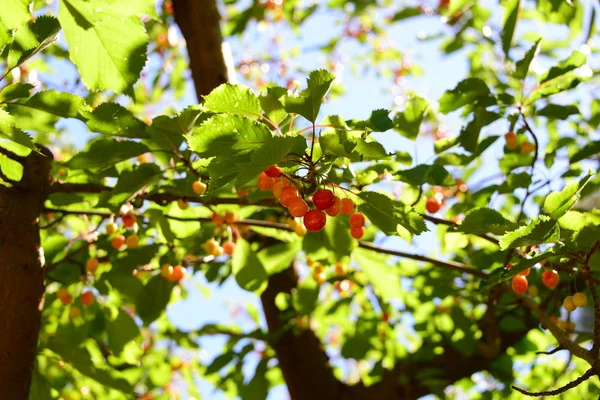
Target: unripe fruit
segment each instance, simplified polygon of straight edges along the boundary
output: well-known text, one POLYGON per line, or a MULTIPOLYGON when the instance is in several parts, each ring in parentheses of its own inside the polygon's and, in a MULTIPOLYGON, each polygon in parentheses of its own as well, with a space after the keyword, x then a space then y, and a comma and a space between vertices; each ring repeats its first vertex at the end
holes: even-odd
POLYGON ((224 253, 224 251, 223 247, 219 246, 215 246, 217 247, 214 247, 211 253, 214 257, 218 257, 223 255, 224 253))
POLYGON ((426 208, 429 213, 433 214, 437 213, 440 209, 442 204, 441 202, 434 198, 428 198, 426 201, 426 208))
POLYGON ((118 230, 118 228, 117 224, 113 223, 108 223, 106 226, 106 232, 109 236, 110 235, 114 233, 118 230))
POLYGON ((359 212, 355 212, 350 215, 349 219, 349 223, 351 228, 359 228, 363 227, 365 223, 365 219, 363 215, 359 212))
POLYGON ((363 227, 351 227, 351 236, 356 239, 359 240, 364 236, 365 232, 365 228, 363 227))
POLYGON ((185 277, 186 271, 184 267, 180 265, 176 265, 178 266, 173 267, 173 271, 171 275, 168 279, 169 281, 173 281, 174 282, 179 281, 185 277))
POLYGON ((118 235, 111 239, 111 245, 114 249, 119 250, 124 246, 126 240, 124 236, 122 235, 118 235))
POLYGON ((194 183, 193 181, 192 188, 193 192, 198 195, 202 195, 206 192, 207 188, 207 185, 204 183, 200 181, 195 181, 194 183))
POLYGON ((258 185, 261 190, 265 191, 270 190, 274 187, 276 183, 275 179, 268 176, 263 172, 264 173, 261 173, 258 179, 258 185))
POLYGON ((300 197, 294 197, 289 201, 288 208, 292 216, 299 218, 304 217, 304 216, 308 211, 308 204, 300 197))
POLYGON ((318 284, 322 284, 327 281, 326 274, 323 272, 319 272, 313 271, 312 277, 318 284))
POLYGON ((537 286, 531 286, 530 288, 529 286, 528 292, 530 296, 535 297, 539 294, 539 290, 538 290, 537 286))
POLYGON ((144 154, 138 155, 137 158, 138 162, 142 163, 146 163, 150 162, 150 158, 149 154, 145 153, 144 154))
POLYGON ((132 235, 126 238, 126 246, 130 249, 134 249, 138 247, 139 243, 139 236, 135 234, 132 235))
POLYGON ((326 222, 326 216, 324 212, 319 210, 309 210, 304 217, 304 225, 308 231, 315 232, 320 231, 325 226, 326 222))
POLYGON ((313 273, 320 273, 325 271, 325 269, 321 262, 314 262, 311 266, 313 273))
POLYGON ((182 210, 184 210, 188 208, 189 207, 189 203, 187 199, 178 199, 177 201, 178 207, 182 210))
POLYGON ((518 275, 513 278, 512 283, 512 288, 514 292, 518 294, 522 294, 526 292, 528 287, 528 281, 526 277, 521 275, 518 275))
POLYGON ((535 145, 530 142, 526 141, 521 144, 521 152, 524 154, 529 154, 535 151, 535 145))
POLYGON ((278 201, 281 197, 281 194, 284 187, 288 186, 287 183, 286 183, 282 181, 278 181, 274 186, 272 190, 273 192, 274 197, 278 199, 278 201))
POLYGON ((61 302, 63 305, 67 305, 71 303, 72 301, 72 296, 69 294, 65 295, 67 296, 59 297, 59 298, 61 302))
POLYGON ((512 132, 508 132, 505 136, 506 143, 506 147, 511 150, 512 150, 516 149, 518 145, 518 141, 517 137, 515 133, 511 131, 512 132))
POLYGON ((341 201, 341 213, 345 215, 347 215, 351 214, 354 210, 355 206, 352 200, 348 198, 343 198, 341 201))
POLYGON ((273 166, 268 167, 264 172, 268 177, 275 178, 281 176, 281 170, 277 167, 273 165, 273 166))
POLYGON ((86 261, 86 270, 92 274, 95 273, 99 265, 99 262, 97 258, 91 258, 86 261))
POLYGON ((312 200, 316 208, 320 210, 326 210, 331 207, 334 203, 335 197, 332 191, 328 189, 322 189, 315 192, 312 200))
POLYGON ((280 200, 280 201, 282 205, 288 207, 292 199, 299 197, 297 189, 293 186, 287 186, 282 189, 280 200))
POLYGON ((229 241, 224 243, 222 247, 225 254, 229 255, 233 255, 235 251, 236 246, 234 242, 229 241))
POLYGON ((542 275, 542 280, 545 285, 550 288, 555 288, 559 281, 559 274, 554 270, 546 270, 542 275))
POLYGON ((79 307, 72 306, 69 312, 70 317, 73 319, 79 318, 81 315, 81 311, 79 307))
POLYGON ((95 299, 94 293, 90 291, 88 291, 81 294, 81 301, 83 305, 88 306, 94 303, 95 299))
POLYGON ((125 214, 127 215, 123 215, 122 218, 124 226, 128 228, 132 228, 135 224, 136 223, 136 219, 135 215, 131 214, 125 214))
POLYGON ((220 246, 219 245, 218 243, 215 239, 211 238, 206 241, 204 245, 204 249, 208 254, 212 254, 215 248, 220 246))
POLYGON ((342 277, 346 276, 348 272, 348 268, 344 264, 337 262, 334 267, 334 272, 336 277, 342 277))
POLYGON ((576 307, 585 307, 587 304, 587 297, 584 293, 580 292, 579 292, 573 295, 573 302, 576 307))
POLYGON ((573 298, 570 296, 566 296, 568 297, 565 297, 563 302, 563 306, 568 312, 572 312, 577 308, 573 301, 573 298))
POLYGON ((340 213, 342 202, 340 198, 336 196, 332 205, 332 206, 327 209, 326 212, 329 216, 335 217, 336 216, 340 213))
POLYGON ((171 265, 165 264, 162 266, 161 267, 161 276, 165 278, 169 279, 173 272, 173 268, 171 265))
POLYGON ((305 236, 307 232, 307 228, 302 224, 296 224, 293 229, 296 234, 301 237, 305 236))

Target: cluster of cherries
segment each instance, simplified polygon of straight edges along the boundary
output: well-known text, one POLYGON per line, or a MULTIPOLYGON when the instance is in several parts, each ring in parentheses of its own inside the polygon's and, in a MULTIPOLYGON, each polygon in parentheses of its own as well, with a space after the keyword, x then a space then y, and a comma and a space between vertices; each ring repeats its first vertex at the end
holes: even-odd
POLYGON ((582 292, 578 292, 571 296, 566 296, 563 302, 563 307, 569 312, 573 312, 577 308, 584 308, 587 304, 587 296, 582 292))
POLYGON ((186 275, 186 269, 180 265, 172 266, 168 264, 162 264, 160 272, 162 277, 166 279, 171 282, 178 282, 183 279, 186 275))
MULTIPOLYGON (((505 134, 506 147, 510 150, 515 150, 519 146, 518 139, 517 135, 512 131, 505 134)), ((535 151, 535 145, 528 141, 523 141, 520 146, 520 150, 522 154, 530 154, 535 151)))
POLYGON ((236 247, 236 243, 230 240, 225 242, 221 245, 219 243, 216 239, 210 237, 204 244, 204 250, 209 254, 215 257, 221 256, 225 254, 230 255, 230 256, 234 254, 236 247))
MULTIPOLYGON (((336 262, 333 268, 333 275, 337 278, 345 278, 340 280, 336 280, 333 285, 336 290, 341 294, 348 293, 353 287, 355 283, 351 280, 346 278, 348 274, 348 267, 340 262, 336 262)), ((311 277, 319 284, 324 284, 327 280, 327 272, 322 263, 314 261, 308 257, 307 264, 311 269, 311 277)))
POLYGON ((334 217, 341 213, 349 216, 349 221, 351 229, 351 234, 354 238, 359 239, 364 235, 365 231, 364 225, 366 220, 360 212, 354 212, 355 206, 351 199, 347 198, 338 198, 330 189, 321 189, 316 191, 311 198, 315 209, 309 209, 309 205, 300 193, 295 185, 291 183, 289 179, 283 175, 280 169, 275 166, 271 166, 261 173, 258 179, 258 185, 261 190, 266 191, 272 190, 273 194, 288 210, 293 217, 298 218, 303 218, 304 227, 309 231, 314 232, 320 231, 324 228, 327 219, 326 215, 334 217))
MULTIPOLYGON (((130 249, 134 249, 138 247, 139 243, 139 236, 134 233, 126 237, 121 234, 116 235, 111 238, 111 246, 115 249, 121 251, 126 247, 130 249)), ((122 220, 123 224, 126 228, 134 228, 136 224, 136 219, 135 215, 129 213, 122 216, 122 220)), ((106 224, 106 232, 108 235, 112 235, 116 233, 119 228, 117 224, 113 222, 106 224)))
MULTIPOLYGON (((57 297, 61 302, 65 306, 69 304, 73 301, 73 298, 66 288, 60 288, 57 292, 57 297)), ((93 292, 89 291, 85 291, 80 295, 81 302, 84 306, 88 306, 92 305, 95 301, 95 296, 93 292)), ((72 306, 70 310, 70 318, 77 318, 81 316, 81 312, 80 307, 72 306)))
MULTIPOLYGON (((527 277, 530 273, 530 268, 528 268, 512 278, 512 288, 514 292, 518 294, 522 294, 526 292, 528 288, 528 282, 527 277)), ((551 289, 556 287, 560 279, 558 272, 556 270, 546 269, 542 274, 542 281, 544 285, 551 289)), ((512 266, 512 264, 508 264, 505 269, 510 269, 512 266)))

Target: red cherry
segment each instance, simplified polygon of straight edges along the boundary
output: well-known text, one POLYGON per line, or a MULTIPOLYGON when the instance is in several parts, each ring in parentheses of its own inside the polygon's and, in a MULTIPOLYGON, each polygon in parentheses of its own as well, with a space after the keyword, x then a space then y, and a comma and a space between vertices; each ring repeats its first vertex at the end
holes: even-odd
POLYGON ((383 322, 388 322, 389 320, 389 313, 385 312, 383 312, 381 318, 383 322))
POLYGON ((300 197, 295 197, 290 200, 288 205, 288 209, 292 215, 293 216, 298 218, 303 217, 308 211, 308 204, 300 197))
POLYGON ((315 192, 313 196, 313 202, 316 208, 320 210, 325 210, 331 207, 334 203, 335 196, 334 196, 333 192, 327 189, 322 189, 315 192))
POLYGON ((542 280, 545 285, 550 288, 552 288, 556 287, 559 281, 559 275, 557 271, 555 270, 546 270, 542 275, 542 280))
POLYGON ((180 281, 185 275, 186 271, 184 267, 180 265, 178 265, 173 267, 173 270, 171 274, 168 278, 169 281, 180 281))
POLYGON ((363 215, 359 212, 355 212, 350 215, 349 220, 349 221, 351 228, 359 228, 363 227, 365 223, 365 219, 363 215))
POLYGON ((118 235, 111 239, 111 245, 114 249, 118 250, 122 248, 124 246, 126 239, 123 235, 118 235))
POLYGON ((289 206, 291 200, 298 197, 298 193, 297 189, 293 186, 287 186, 282 189, 281 194, 280 200, 281 204, 285 206, 289 206))
POLYGON ((326 216, 324 212, 320 210, 310 210, 305 214, 304 219, 304 224, 307 230, 312 232, 316 232, 322 230, 326 223, 326 216))
POLYGON ((428 198, 426 202, 426 208, 428 212, 432 214, 436 213, 440 210, 442 203, 436 199, 434 198, 428 198))
POLYGON ((130 228, 134 226, 136 222, 136 218, 135 215, 131 214, 127 214, 123 216, 122 217, 122 218, 124 226, 130 228))
POLYGON ((233 255, 233 254, 235 250, 236 246, 234 242, 229 241, 224 243, 223 243, 222 247, 225 254, 229 255, 233 255))
POLYGON ((521 275, 518 275, 513 278, 512 283, 512 288, 515 293, 520 294, 524 293, 527 291, 528 285, 528 281, 526 277, 521 275))
POLYGON ((265 191, 270 190, 274 187, 276 182, 274 178, 267 176, 264 172, 262 173, 261 173, 258 179, 258 185, 261 190, 265 191))
POLYGON ((354 210, 355 206, 352 200, 348 198, 343 198, 341 201, 341 210, 342 214, 348 215, 352 213, 354 210))
POLYGON ((527 268, 527 269, 519 273, 519 275, 524 276, 528 276, 530 273, 530 268, 527 268))
POLYGON ((95 299, 94 293, 90 291, 88 291, 83 293, 82 292, 81 298, 82 304, 86 306, 92 305, 95 299))
POLYGON ((351 231, 351 236, 358 240, 359 240, 363 237, 365 232, 365 228, 363 227, 351 227, 350 233, 351 231))
POLYGON ((268 177, 275 178, 279 177, 281 174, 281 170, 277 167, 273 165, 273 166, 268 167, 264 172, 268 177))
POLYGON ((340 198, 336 196, 335 198, 334 196, 334 201, 333 205, 326 210, 326 213, 330 216, 334 217, 338 215, 340 213, 341 207, 341 202, 340 198))

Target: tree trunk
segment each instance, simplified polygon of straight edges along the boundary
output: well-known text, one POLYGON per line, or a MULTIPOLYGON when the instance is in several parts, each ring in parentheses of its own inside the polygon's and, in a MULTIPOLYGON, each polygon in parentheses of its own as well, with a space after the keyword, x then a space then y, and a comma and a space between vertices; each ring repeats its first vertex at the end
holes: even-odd
POLYGON ((220 28, 220 17, 217 6, 216 0, 173 0, 175 19, 181 30, 186 41, 190 62, 190 66, 195 87, 198 98, 208 93, 221 84, 227 82, 227 69, 222 49, 223 39, 220 28))
POLYGON ((43 252, 40 244, 39 217, 51 183, 50 167, 52 160, 51 154, 44 149, 43 154, 33 153, 23 159, 3 150, 0 152, 22 163, 24 167, 24 175, 21 181, 13 183, 13 187, 0 189, 0 389, 2 398, 14 400, 26 400, 28 396, 35 359, 44 289, 43 252))

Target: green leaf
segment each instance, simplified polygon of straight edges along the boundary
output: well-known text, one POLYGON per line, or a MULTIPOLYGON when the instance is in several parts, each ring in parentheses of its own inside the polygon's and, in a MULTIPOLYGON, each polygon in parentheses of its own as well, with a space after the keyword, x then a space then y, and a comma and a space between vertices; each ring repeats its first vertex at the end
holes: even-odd
POLYGON ((139 17, 130 15, 119 7, 109 7, 110 3, 105 0, 97 0, 92 3, 82 0, 61 0, 58 15, 69 49, 70 59, 77 67, 84 83, 88 89, 93 90, 109 89, 119 93, 125 92, 138 80, 140 73, 146 62, 146 51, 148 40, 143 24, 139 17))
POLYGON ((565 105, 567 106, 552 104, 550 104, 542 109, 536 112, 536 115, 546 117, 550 119, 558 119, 565 120, 572 115, 579 115, 580 113, 578 107, 574 105, 565 105))
POLYGON ((261 114, 261 107, 259 99, 248 87, 228 83, 224 83, 213 90, 207 96, 203 96, 205 101, 203 105, 206 110, 217 113, 231 113, 245 116, 253 118, 259 118, 261 114))
POLYGON ((323 154, 332 155, 339 157, 345 157, 355 162, 373 160, 381 160, 390 157, 383 146, 369 137, 363 138, 360 132, 356 131, 348 131, 336 130, 335 132, 324 134, 319 138, 319 143, 321 147, 323 154))
POLYGON ((509 58, 509 52, 512 42, 518 21, 520 12, 521 2, 520 0, 505 0, 503 3, 504 14, 503 17, 503 28, 501 33, 502 45, 503 50, 506 58, 509 58))
POLYGON ((159 274, 152 277, 144 287, 143 291, 141 292, 136 301, 136 312, 146 326, 149 325, 161 316, 169 302, 173 288, 175 284, 166 280, 159 274))
POLYGON ((27 22, 31 18, 31 14, 29 11, 29 6, 32 0, 3 0, 2 8, 0 6, 0 22, 2 22, 7 29, 11 30, 19 28, 27 22))
POLYGON ((0 154, 0 169, 2 173, 8 180, 16 182, 20 181, 23 175, 24 168, 22 164, 10 158, 3 154, 0 154))
POLYGON ((526 78, 529 72, 532 61, 536 57, 540 50, 541 46, 541 39, 538 39, 534 44, 531 49, 528 50, 522 60, 517 61, 516 66, 515 72, 513 74, 514 78, 522 80, 526 78))
POLYGON ((31 138, 28 134, 24 132, 20 129, 16 127, 16 123, 13 116, 12 116, 7 112, 4 109, 0 108, 0 137, 4 137, 12 141, 30 149, 37 151, 37 149, 34 144, 31 138))
POLYGON ((143 139, 149 137, 145 130, 146 124, 134 116, 132 112, 128 110, 118 103, 103 103, 96 107, 87 118, 86 123, 90 130, 96 132, 112 136, 117 136, 131 138, 139 138, 143 139))
POLYGON ((549 258, 562 254, 562 251, 555 252, 554 249, 546 251, 543 253, 531 258, 525 258, 519 257, 517 263, 512 265, 512 266, 509 270, 503 266, 497 268, 491 271, 487 279, 481 281, 480 285, 480 289, 486 288, 493 285, 506 281, 538 263, 549 258))
POLYGON ((469 78, 460 82, 455 88, 444 93, 439 100, 439 111, 445 114, 458 109, 468 104, 476 103, 481 103, 484 105, 490 105, 495 103, 495 101, 491 94, 490 90, 485 82, 478 78, 469 78))
POLYGON ((498 212, 489 208, 482 207, 480 208, 476 208, 468 212, 460 225, 458 227, 456 231, 473 234, 490 234, 501 235, 514 228, 515 224, 505 218, 498 212))
POLYGON ((477 150, 481 129, 499 119, 501 115, 495 112, 491 112, 482 107, 476 107, 473 119, 462 129, 458 139, 461 145, 469 152, 474 152, 477 150))
POLYGON ((421 124, 429 108, 428 100, 412 94, 408 101, 405 110, 397 114, 394 119, 395 129, 401 134, 409 139, 414 140, 418 135, 421 124))
POLYGON ((32 84, 14 83, 0 89, 0 103, 30 96, 30 92, 34 87, 32 84))
POLYGON ((307 315, 314 311, 318 303, 319 291, 319 286, 315 280, 311 278, 307 278, 300 282, 295 292, 292 292, 292 297, 294 309, 301 315, 307 315))
POLYGON ((138 337, 140 333, 140 331, 134 320, 124 311, 120 310, 116 319, 108 323, 106 327, 106 331, 108 338, 108 346, 117 355, 121 353, 126 344, 138 337))
POLYGON ((546 83, 580 67, 585 64, 586 60, 586 56, 582 53, 578 51, 574 51, 572 55, 568 58, 559 62, 556 66, 552 67, 549 71, 540 78, 540 85, 546 83))
POLYGON ((570 161, 572 164, 591 157, 599 153, 600 153, 600 141, 592 141, 580 149, 574 154, 571 156, 570 161))
POLYGON ((386 257, 376 252, 360 248, 356 248, 352 254, 353 259, 358 263, 362 272, 364 272, 369 282, 372 284, 375 291, 382 299, 386 303, 396 300, 401 299, 403 295, 399 275, 394 271, 394 267, 390 265, 386 262, 386 257))
POLYGON ((532 220, 529 224, 528 224, 505 234, 500 239, 500 248, 503 250, 525 246, 531 246, 541 244, 556 242, 560 239, 560 229, 557 222, 544 214, 532 220))
POLYGON ((299 114, 311 122, 315 123, 323 101, 335 77, 333 74, 325 70, 317 70, 311 72, 307 81, 308 87, 299 93, 299 97, 285 96, 282 102, 286 111, 289 113, 299 114))
POLYGON ((414 186, 419 186, 425 184, 444 186, 450 186, 455 185, 455 182, 451 175, 443 166, 435 164, 431 165, 422 164, 413 168, 396 172, 399 179, 414 186))
POLYGON ((92 142, 87 150, 76 154, 73 158, 66 163, 69 169, 100 169, 112 166, 117 163, 139 155, 149 151, 148 147, 141 143, 132 141, 120 141, 112 139, 102 139, 92 142))
POLYGON ((600 240, 600 225, 588 223, 580 229, 576 231, 573 235, 572 241, 576 248, 585 251, 590 251, 595 244, 600 240))
POLYGON ((256 254, 247 241, 243 239, 239 239, 236 243, 236 250, 231 261, 232 267, 232 271, 238 284, 242 289, 254 292, 260 294, 266 287, 268 274, 256 254))
POLYGON ((56 18, 49 16, 41 16, 31 23, 23 26, 17 30, 9 50, 7 62, 9 70, 20 65, 37 53, 43 50, 55 42, 60 26, 56 18))
POLYGON ((249 381, 247 385, 243 387, 240 394, 242 400, 264 400, 267 398, 269 390, 269 383, 266 377, 268 359, 262 359, 258 364, 255 370, 253 378, 249 381))
POLYGON ((363 191, 357 196, 364 201, 359 207, 366 217, 386 235, 398 235, 408 240, 413 235, 418 235, 428 230, 421 216, 402 203, 395 201, 380 193, 363 191))
POLYGON ((498 192, 502 194, 513 193, 516 189, 521 188, 527 188, 531 185, 532 181, 531 174, 525 172, 515 174, 513 173, 508 174, 502 184, 497 188, 498 192))
POLYGON ((552 95, 575 87, 582 81, 576 75, 575 70, 586 63, 586 56, 582 53, 578 51, 574 51, 572 55, 568 58, 559 62, 556 66, 550 68, 548 72, 541 77, 538 86, 533 90, 531 95, 528 100, 530 102, 540 98, 552 95))
POLYGON ((281 98, 287 94, 287 89, 277 86, 267 88, 267 91, 265 95, 261 95, 259 99, 262 109, 267 118, 268 118, 276 124, 279 124, 287 115, 283 105, 281 102, 281 98))
POLYGON ((393 128, 395 124, 389 117, 390 111, 385 109, 378 109, 373 111, 372 111, 370 116, 368 120, 370 130, 377 132, 384 132, 388 130, 393 128))
POLYGON ((301 241, 297 239, 297 235, 295 241, 285 243, 281 243, 271 246, 269 246, 262 250, 257 255, 258 259, 263 266, 269 276, 271 275, 284 270, 288 268, 301 249, 301 241))
POLYGON ((100 201, 97 207, 101 207, 105 205, 109 206, 114 209, 131 200, 141 190, 161 178, 161 169, 155 164, 144 163, 138 166, 134 170, 122 172, 113 190, 109 192, 102 198, 105 201, 100 201))
POLYGON ((55 90, 44 90, 36 94, 27 101, 24 106, 48 113, 52 115, 64 118, 78 118, 80 115, 80 111, 83 111, 87 107, 85 101, 82 97, 66 92, 59 92, 55 90))
POLYGON ((594 174, 590 173, 589 174, 580 179, 578 182, 574 182, 568 185, 561 191, 549 193, 544 202, 543 208, 543 212, 548 215, 553 219, 557 219, 564 215, 579 199, 582 191, 586 184, 590 181, 594 174))

